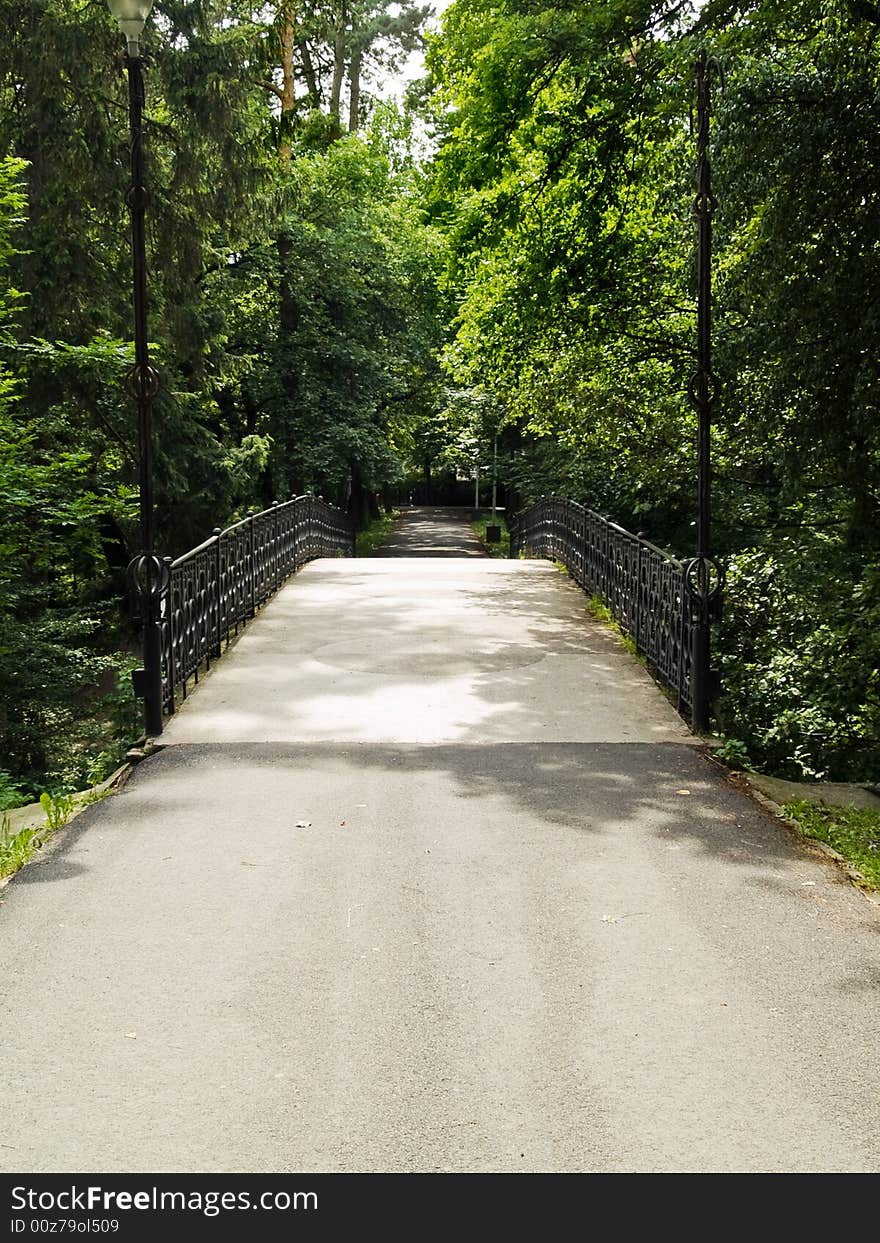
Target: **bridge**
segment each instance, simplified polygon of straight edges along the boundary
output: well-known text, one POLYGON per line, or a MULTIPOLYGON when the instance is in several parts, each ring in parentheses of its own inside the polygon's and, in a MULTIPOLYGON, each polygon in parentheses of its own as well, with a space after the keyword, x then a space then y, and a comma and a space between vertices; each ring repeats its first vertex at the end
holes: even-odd
POLYGON ((114 796, 91 807, 5 890, 0 908, 0 995, 17 1022, 3 1037, 1 1166, 15 1170, 871 1170, 880 1158, 873 995, 876 912, 831 864, 810 854, 723 773, 688 729, 679 570, 623 532, 612 557, 598 516, 553 510, 514 530, 514 544, 543 556, 492 560, 456 513, 409 511, 379 556, 352 560, 350 533, 311 497, 248 520, 166 567, 163 632, 167 724, 159 745, 114 796), (584 609, 604 566, 608 604, 646 656, 647 668, 584 609), (553 564, 574 528, 570 576, 553 564))

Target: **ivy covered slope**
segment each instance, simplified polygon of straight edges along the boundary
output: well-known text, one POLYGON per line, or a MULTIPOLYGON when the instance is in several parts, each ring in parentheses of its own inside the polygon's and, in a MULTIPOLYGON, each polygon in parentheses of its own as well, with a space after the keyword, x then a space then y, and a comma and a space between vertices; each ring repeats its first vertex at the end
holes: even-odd
MULTIPOLYGON (((423 219, 421 177, 410 155, 409 120, 372 93, 376 70, 394 64, 417 43, 426 13, 416 4, 250 5, 240 0, 157 0, 145 35, 150 339, 162 386, 156 405, 156 491, 162 553, 175 555, 243 512, 310 488, 366 517, 377 493, 401 478, 405 466, 396 447, 433 398, 445 325, 443 235, 423 219)), ((128 116, 120 34, 105 5, 70 0, 0 0, 0 170, 0 802, 28 799, 41 790, 79 787, 111 770, 138 725, 127 677, 137 645, 125 608, 125 565, 137 549, 137 421, 123 381, 132 361, 129 228, 124 196, 128 180, 128 116)))
POLYGON ((727 609, 717 642, 725 679, 718 728, 745 743, 751 761, 785 775, 875 781, 880 773, 880 223, 880 7, 862 0, 711 0, 702 6, 644 0, 534 4, 519 0, 455 0, 430 48, 428 98, 439 143, 430 192, 432 219, 450 235, 450 278, 460 301, 445 364, 456 383, 480 391, 503 420, 506 469, 524 500, 546 492, 567 493, 685 554, 693 547, 695 429, 686 386, 695 364, 693 232, 694 146, 689 124, 691 64, 702 47, 710 48, 726 69, 724 98, 716 98, 711 154, 716 195, 716 365, 724 390, 714 431, 715 546, 730 566, 727 609))

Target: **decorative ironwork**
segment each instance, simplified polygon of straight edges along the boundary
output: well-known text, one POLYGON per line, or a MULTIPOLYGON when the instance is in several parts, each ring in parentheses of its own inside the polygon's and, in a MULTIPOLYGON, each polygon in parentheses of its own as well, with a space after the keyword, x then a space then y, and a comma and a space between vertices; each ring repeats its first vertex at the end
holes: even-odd
POLYGON ((200 672, 219 658, 225 646, 294 571, 319 556, 355 555, 355 533, 352 520, 340 510, 309 494, 249 516, 223 530, 217 528, 206 541, 173 561, 162 562, 160 600, 162 668, 162 704, 165 712, 173 714, 177 697, 186 698, 190 680, 198 682, 200 672))
POLYGON ((168 576, 167 569, 156 556, 149 557, 142 555, 132 559, 127 568, 130 588, 136 597, 143 600, 160 597, 168 588, 168 576))
MULTIPOLYGON (((692 655, 694 618, 691 589, 696 559, 683 562, 591 510, 571 500, 545 497, 510 520, 510 556, 516 559, 521 552, 562 562, 585 592, 601 599, 623 631, 633 639, 637 650, 644 655, 656 679, 674 692, 679 712, 691 713, 693 705, 692 655)), ((713 599, 720 600, 724 582, 723 568, 712 559, 713 574, 708 586, 713 599)))

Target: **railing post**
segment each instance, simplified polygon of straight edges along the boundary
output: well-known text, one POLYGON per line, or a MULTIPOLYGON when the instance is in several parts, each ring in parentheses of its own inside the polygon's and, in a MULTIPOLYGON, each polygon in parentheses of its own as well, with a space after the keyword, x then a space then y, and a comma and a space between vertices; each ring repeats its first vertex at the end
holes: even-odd
POLYGON ((298 553, 297 538, 297 508, 294 503, 296 500, 296 495, 292 494, 290 498, 291 504, 291 513, 290 534, 292 561, 292 572, 296 573, 298 566, 297 551, 298 553))
POLYGON ((680 712, 685 701, 685 678, 686 656, 690 654, 690 634, 687 626, 690 604, 685 564, 682 568, 680 588, 681 594, 681 604, 679 620, 679 639, 678 650, 679 654, 678 665, 678 699, 677 708, 680 712))
POLYGON ((276 500, 272 502, 273 518, 273 591, 277 591, 280 584, 279 559, 279 519, 278 514, 279 502, 276 500))
POLYGON ((610 605, 610 598, 609 585, 610 581, 609 564, 609 546, 610 542, 608 526, 608 520, 606 516, 602 516, 601 541, 602 563, 601 571, 602 593, 605 598, 605 602, 606 606, 610 605))
POLYGON ((250 618, 255 617, 256 609, 256 560, 255 537, 255 514, 251 511, 246 515, 249 521, 250 543, 250 618))
POLYGON ((221 528, 215 527, 212 532, 215 542, 213 561, 215 581, 215 597, 216 609, 214 658, 219 659, 222 648, 222 575, 221 552, 221 528))
POLYGON ((168 685, 167 710, 169 715, 173 715, 175 708, 175 684, 172 580, 171 574, 172 558, 167 556, 162 559, 164 568, 163 581, 167 584, 164 596, 159 600, 157 608, 159 619, 158 623, 160 636, 160 687, 161 685, 161 657, 163 647, 166 655, 166 670, 168 685), (166 603, 168 615, 164 623, 161 615, 162 598, 166 603))
POLYGON ((637 650, 641 650, 642 610, 642 584, 643 550, 641 538, 637 533, 637 551, 635 585, 634 599, 635 619, 634 641, 637 650))

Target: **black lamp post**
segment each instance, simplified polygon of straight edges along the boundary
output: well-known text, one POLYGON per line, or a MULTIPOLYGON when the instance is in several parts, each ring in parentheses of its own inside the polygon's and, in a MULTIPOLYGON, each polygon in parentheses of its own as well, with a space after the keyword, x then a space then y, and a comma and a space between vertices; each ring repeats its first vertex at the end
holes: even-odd
POLYGON ((158 386, 158 375, 149 362, 147 334, 146 289, 145 217, 148 195, 145 187, 142 130, 144 91, 140 38, 154 0, 108 0, 108 7, 118 22, 127 42, 126 65, 129 89, 130 155, 131 183, 126 196, 131 218, 132 238, 135 365, 129 375, 129 384, 138 409, 141 554, 130 563, 129 576, 138 599, 143 641, 143 668, 135 671, 133 677, 135 693, 144 700, 144 722, 147 735, 159 735, 162 731, 161 625, 160 609, 167 571, 155 554, 155 523, 153 485, 152 405, 158 386))
POLYGON ((717 677, 711 669, 710 623, 718 613, 723 585, 723 570, 711 553, 711 471, 710 448, 712 415, 719 391, 719 384, 711 365, 712 288, 711 283, 712 237, 712 217, 717 203, 711 189, 711 173, 708 155, 711 102, 710 88, 712 72, 722 75, 718 62, 704 53, 694 64, 694 83, 697 105, 696 141, 698 158, 698 186, 693 208, 697 224, 697 278, 698 294, 697 369, 690 382, 689 395, 698 417, 698 503, 696 533, 696 556, 688 563, 686 574, 692 621, 691 675, 692 725, 695 732, 706 732, 709 727, 711 706, 717 692, 717 677))

